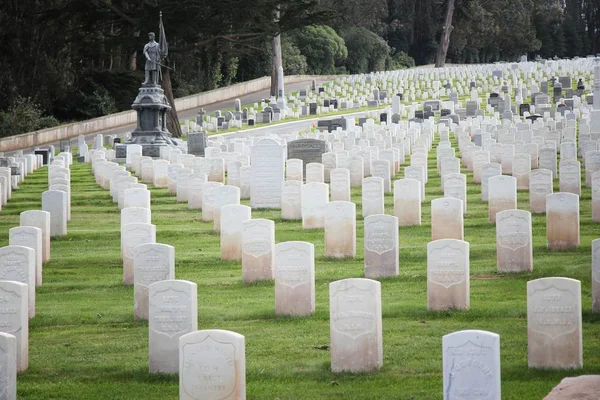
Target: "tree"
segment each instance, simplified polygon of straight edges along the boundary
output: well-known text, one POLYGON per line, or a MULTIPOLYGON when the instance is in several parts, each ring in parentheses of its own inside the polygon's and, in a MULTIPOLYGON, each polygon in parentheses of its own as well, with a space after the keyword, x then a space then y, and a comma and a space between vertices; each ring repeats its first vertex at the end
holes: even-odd
POLYGON ((453 29, 452 22, 455 6, 455 0, 448 0, 445 23, 442 28, 442 34, 440 42, 438 45, 438 49, 436 57, 436 62, 435 64, 436 68, 445 67, 446 57, 447 53, 450 42, 450 36, 453 29))
POLYGON ((311 25, 296 30, 290 34, 293 41, 307 61, 307 72, 311 74, 323 75, 336 73, 336 67, 341 67, 349 54, 343 39, 330 27, 325 25, 311 25))
POLYGON ((390 59, 390 49, 386 42, 380 37, 374 33, 364 28, 353 28, 342 33, 348 49, 348 57, 346 63, 347 71, 353 74, 366 73, 373 71, 381 71, 386 69, 386 65, 390 59))

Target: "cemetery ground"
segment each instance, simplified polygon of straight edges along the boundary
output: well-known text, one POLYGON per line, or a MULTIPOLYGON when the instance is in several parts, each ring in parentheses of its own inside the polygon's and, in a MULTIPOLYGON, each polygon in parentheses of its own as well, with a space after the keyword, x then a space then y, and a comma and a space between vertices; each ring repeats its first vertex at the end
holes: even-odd
MULTIPOLYGON (((465 240, 470 243, 471 305, 470 311, 431 312, 427 310, 426 245, 431 240, 430 201, 443 196, 433 151, 429 157, 429 177, 421 227, 400 228, 400 276, 382 280, 384 364, 380 371, 366 374, 333 374, 330 369, 329 340, 329 282, 363 276, 363 243, 360 188, 352 188, 352 200, 357 206, 357 258, 338 260, 324 258, 324 230, 302 230, 301 221, 281 221, 279 210, 252 210, 252 218, 266 218, 276 221, 276 242, 297 240, 315 243, 316 313, 308 318, 276 317, 274 310, 274 283, 242 284, 240 263, 220 261, 219 235, 212 230, 212 222, 202 222, 200 210, 187 210, 187 203, 177 203, 175 196, 149 185, 152 195, 152 222, 157 228, 157 242, 175 246, 176 278, 198 283, 198 329, 228 329, 246 337, 247 399, 440 399, 442 394, 442 335, 465 329, 487 330, 500 334, 503 399, 542 399, 563 377, 597 373, 600 367, 600 315, 591 314, 591 241, 599 237, 600 227, 591 222, 591 191, 583 185, 580 200, 581 224, 581 246, 575 250, 553 251, 546 248, 545 214, 532 214, 534 265, 533 272, 510 275, 496 273, 495 225, 488 223, 487 204, 480 200, 481 186, 472 184, 472 173, 467 172, 468 212, 465 218, 465 240), (555 276, 574 278, 582 282, 584 369, 575 371, 545 371, 527 368, 527 320, 526 281, 555 276)), ((44 285, 37 290, 37 314, 30 322, 30 369, 19 375, 18 392, 21 399, 175 399, 178 395, 178 377, 148 374, 148 321, 133 321, 133 287, 122 284, 122 263, 120 259, 120 211, 108 192, 95 184, 90 164, 76 163, 71 167, 72 215, 67 236, 52 240, 52 259, 44 265, 44 285)), ((41 208, 41 194, 47 187, 47 166, 29 176, 2 212, 0 220, 0 246, 8 245, 8 229, 19 224, 19 212, 41 208)), ((528 191, 518 191, 518 209, 529 210, 528 191)), ((385 213, 393 216, 393 195, 385 195, 385 213)))

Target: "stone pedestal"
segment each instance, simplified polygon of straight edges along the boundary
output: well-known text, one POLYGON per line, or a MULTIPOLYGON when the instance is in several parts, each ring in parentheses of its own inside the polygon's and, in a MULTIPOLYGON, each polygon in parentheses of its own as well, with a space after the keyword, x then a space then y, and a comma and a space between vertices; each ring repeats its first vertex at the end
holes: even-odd
POLYGON ((137 113, 137 125, 131 136, 124 144, 116 146, 116 159, 125 159, 127 152, 127 145, 138 144, 142 146, 142 156, 146 156, 157 158, 160 156, 160 148, 166 146, 177 146, 171 138, 166 126, 167 118, 166 114, 171 108, 162 88, 157 84, 143 84, 132 106, 137 113))

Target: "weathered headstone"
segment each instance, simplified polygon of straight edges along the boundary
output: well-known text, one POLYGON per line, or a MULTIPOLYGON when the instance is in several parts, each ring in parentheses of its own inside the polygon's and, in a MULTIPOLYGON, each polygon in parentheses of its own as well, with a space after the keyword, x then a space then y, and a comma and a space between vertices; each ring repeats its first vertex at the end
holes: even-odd
POLYGON ((17 342, 16 337, 11 334, 0 332, 0 400, 17 400, 17 342))
POLYGON ((529 154, 518 153, 513 156, 512 167, 512 176, 516 178, 517 182, 517 190, 525 190, 529 188, 529 184, 531 168, 531 158, 529 154))
POLYGON ((20 227, 14 227, 9 230, 9 245, 24 246, 34 250, 35 260, 35 286, 38 287, 42 285, 42 232, 39 228, 28 226, 22 226, 20 227))
POLYGON ((331 192, 330 197, 331 201, 351 201, 350 174, 349 169, 342 168, 338 168, 330 171, 330 184, 329 184, 331 192))
POLYGON ((330 332, 331 354, 331 368, 333 372, 365 372, 380 369, 383 363, 382 319, 381 304, 381 283, 368 279, 345 279, 329 283, 330 305, 330 332))
POLYGON ((314 258, 314 245, 311 243, 296 241, 278 243, 275 247, 275 314, 280 315, 309 316, 315 311, 315 281, 314 258))
POLYGON ((453 239, 444 239, 427 243, 427 295, 428 309, 433 310, 460 309, 469 309, 470 301, 469 252, 469 243, 464 241, 453 239))
POLYGON ((581 169, 580 162, 576 160, 568 160, 564 161, 561 161, 559 165, 559 187, 561 192, 565 192, 572 193, 577 195, 581 195, 581 169))
POLYGON ((134 319, 148 319, 149 305, 149 286, 153 283, 164 280, 169 280, 174 279, 175 271, 175 251, 173 246, 155 243, 147 243, 138 245, 134 249, 134 319))
POLYGON ((592 312, 596 313, 600 313, 600 239, 596 239, 592 241, 592 261, 591 265, 592 269, 592 312))
POLYGON ((325 221, 325 256, 328 257, 338 258, 355 257, 356 253, 356 205, 348 201, 333 201, 326 204, 325 221))
POLYGON ((213 227, 214 231, 219 232, 221 227, 221 209, 223 206, 230 205, 240 204, 240 189, 237 187, 229 185, 223 185, 215 188, 214 191, 215 201, 214 199, 213 218, 213 227))
POLYGON ((592 183, 591 187, 592 197, 592 222, 600 222, 600 172, 595 172, 592 177, 592 183))
POLYGON ((384 185, 384 193, 390 193, 391 189, 390 162, 386 160, 376 160, 372 162, 371 171, 371 175, 375 177, 379 177, 383 179, 384 185))
POLYGON ((579 211, 579 196, 571 193, 564 193, 560 192, 551 194, 546 197, 546 216, 547 244, 549 249, 570 249, 579 247, 580 242, 579 211))
POLYGON ((162 280, 149 285, 149 314, 148 319, 149 341, 149 373, 177 374, 179 370, 179 338, 184 335, 197 330, 197 287, 196 283, 183 280, 162 280))
POLYGON ((479 330, 464 330, 443 336, 442 342, 443 352, 443 400, 462 399, 474 399, 501 400, 500 338, 498 334, 479 330))
POLYGON ((217 188, 218 188, 224 185, 219 182, 206 182, 202 188, 202 221, 214 221, 214 217, 216 204, 216 196, 215 192, 217 188))
POLYGON ((251 208, 245 205, 233 204, 222 206, 220 211, 221 215, 220 220, 220 252, 222 260, 231 260, 242 261, 242 235, 243 223, 251 219, 251 208))
POLYGON ((124 208, 133 207, 137 207, 151 209, 151 194, 149 190, 142 188, 129 188, 124 191, 124 208))
POLYGON ((501 164, 497 163, 490 163, 482 166, 482 174, 481 185, 482 201, 489 201, 489 179, 495 176, 502 175, 502 168, 501 164))
POLYGON ((123 262, 123 283, 126 285, 134 285, 134 248, 141 244, 156 242, 156 229, 155 225, 144 223, 129 223, 131 224, 124 225, 121 230, 121 243, 123 262))
POLYGON ((304 168, 303 167, 303 161, 300 159, 292 159, 288 158, 286 162, 286 181, 298 181, 303 182, 304 178, 303 177, 304 168))
POLYGON ((431 215, 432 241, 443 239, 453 239, 464 240, 464 231, 463 208, 462 200, 448 197, 435 199, 431 203, 431 215))
POLYGON ((16 245, 8 245, 10 246, 0 247, 0 281, 13 281, 23 283, 27 285, 28 293, 28 312, 29 318, 34 318, 36 311, 36 291, 35 252, 33 248, 16 245))
POLYGON ((370 177, 364 179, 362 185, 362 216, 365 218, 371 215, 384 214, 384 202, 383 179, 379 177, 370 177))
POLYGON ((532 271, 533 267, 532 234, 531 212, 520 210, 505 210, 496 214, 496 236, 497 264, 498 272, 515 272, 532 271))
POLYGON ((251 208, 280 208, 281 204, 281 199, 282 187, 284 179, 284 147, 272 139, 262 139, 251 148, 251 158, 252 178, 250 190, 251 208))
POLYGON ((463 215, 467 213, 466 175, 458 173, 453 173, 445 175, 443 180, 444 190, 444 197, 458 199, 462 201, 463 207, 463 215))
POLYGON ((302 186, 301 195, 302 225, 303 229, 307 229, 324 228, 325 224, 325 215, 327 203, 329 202, 329 185, 324 183, 308 183, 302 186))
POLYGON ((273 267, 275 236, 275 225, 273 221, 265 219, 253 219, 242 222, 242 276, 243 282, 248 283, 264 280, 269 280, 273 279, 273 267))
POLYGON ((488 191, 488 218, 490 223, 495 223, 496 219, 496 214, 501 211, 513 209, 517 209, 517 186, 516 177, 501 175, 489 178, 488 183, 489 186, 488 191))
POLYGON ((532 213, 546 213, 546 196, 553 193, 553 184, 552 173, 550 170, 542 169, 538 169, 530 172, 530 185, 529 189, 530 199, 530 208, 532 213))
POLYGON ((398 219, 399 226, 414 226, 421 225, 421 182, 414 179, 402 179, 394 181, 394 214, 398 219))
POLYGON ((201 330, 182 335, 179 340, 179 400, 241 400, 246 398, 245 337, 237 333, 224 330, 201 330))
POLYGON ((559 369, 568 369, 581 368, 583 364, 582 346, 581 307, 581 286, 580 281, 567 278, 542 278, 527 282, 528 353, 528 364, 530 368, 559 369))
POLYGON ((67 193, 57 190, 50 190, 42 193, 42 210, 50 213, 50 233, 51 237, 63 236, 67 234, 67 193))
MULTIPOLYGON (((2 308, 11 312, 4 312, 0 313, 0 332, 6 333, 12 335, 16 338, 17 373, 24 371, 28 368, 29 362, 29 329, 28 306, 28 288, 26 284, 15 281, 0 281, 0 298, 2 301, 2 308)), ((0 377, 2 374, 0 367, 0 377)))
POLYGON ((306 166, 306 183, 316 182, 321 183, 325 183, 325 172, 324 165, 320 163, 311 163, 306 166))
POLYGON ((364 220, 364 272, 366 278, 376 279, 380 277, 395 276, 399 274, 399 259, 398 220, 396 217, 382 214, 374 215, 366 216, 364 220))

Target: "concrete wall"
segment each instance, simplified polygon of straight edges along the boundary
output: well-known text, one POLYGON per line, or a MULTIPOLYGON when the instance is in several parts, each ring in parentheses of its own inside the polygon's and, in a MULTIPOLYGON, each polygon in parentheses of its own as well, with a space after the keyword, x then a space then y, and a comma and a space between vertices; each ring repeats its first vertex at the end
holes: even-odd
MULTIPOLYGON (((119 113, 113 114, 88 120, 8 137, 0 138, 0 152, 10 151, 27 148, 49 143, 57 142, 61 139, 75 138, 80 135, 87 135, 124 126, 136 124, 136 114, 133 110, 119 113)), ((184 111, 227 100, 234 99, 243 95, 264 90, 270 88, 271 80, 270 76, 256 79, 181 98, 174 100, 177 111, 184 111)), ((285 83, 293 83, 313 80, 333 80, 341 76, 315 76, 297 75, 285 77, 285 83)))

